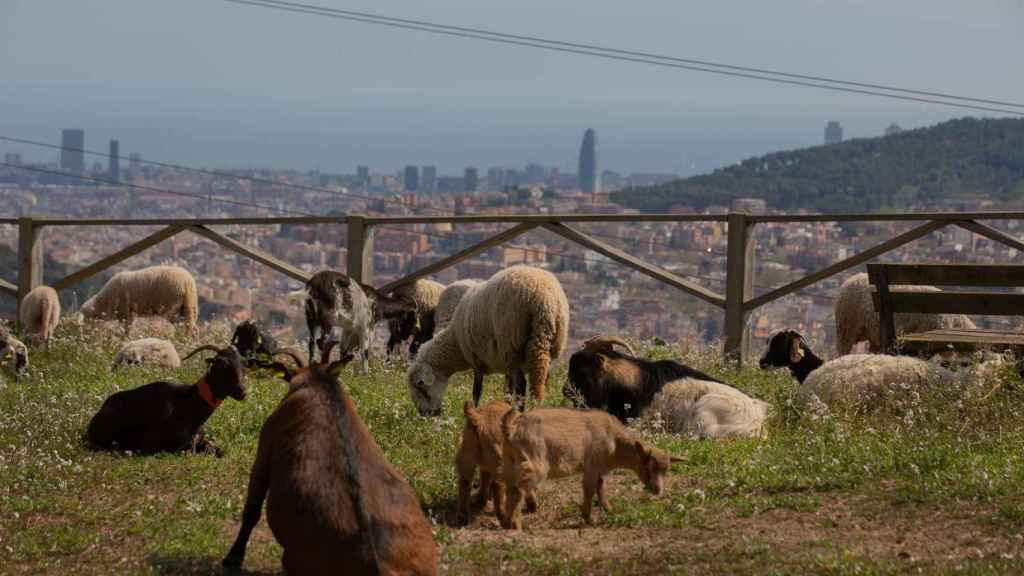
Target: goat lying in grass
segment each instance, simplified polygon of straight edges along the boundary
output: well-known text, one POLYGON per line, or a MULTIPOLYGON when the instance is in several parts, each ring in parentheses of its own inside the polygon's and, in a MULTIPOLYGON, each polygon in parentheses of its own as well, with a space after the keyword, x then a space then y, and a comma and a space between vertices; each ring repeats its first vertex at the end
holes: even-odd
POLYGON ((502 430, 505 440, 503 448, 503 477, 509 492, 502 524, 506 528, 521 529, 519 510, 524 494, 532 493, 545 479, 583 474, 583 492, 582 515, 587 524, 593 524, 592 505, 595 493, 602 510, 611 510, 604 491, 604 474, 615 469, 626 468, 634 471, 649 490, 660 495, 671 463, 682 460, 655 448, 646 446, 612 416, 603 411, 554 408, 538 408, 521 415, 512 409, 502 418, 502 430))
MULTIPOLYGON (((513 408, 507 402, 495 401, 476 409, 472 401, 467 400, 464 404, 465 424, 461 442, 456 455, 456 467, 458 478, 458 523, 463 524, 469 521, 471 509, 470 494, 473 480, 478 468, 480 472, 480 487, 477 497, 471 505, 475 508, 485 508, 488 500, 493 497, 495 515, 500 517, 502 513, 504 490, 504 485, 501 479, 503 436, 501 428, 502 417, 513 408)), ((536 509, 536 502, 532 493, 526 495, 526 508, 528 512, 536 509)))
POLYGON ((666 384, 684 378, 721 383, 716 378, 671 360, 652 361, 636 356, 630 345, 619 338, 599 336, 585 342, 582 349, 573 354, 570 359, 567 383, 562 394, 576 405, 605 410, 618 418, 623 422, 640 416, 666 384), (626 353, 615 350, 615 344, 625 349, 626 353))
MULTIPOLYGON (((289 352, 299 367, 294 370, 277 361, 267 366, 280 372, 291 388, 261 429, 256 458, 251 471, 246 500, 238 536, 222 564, 226 567, 241 567, 249 537, 260 517, 263 503, 267 498, 267 522, 284 551, 281 563, 288 574, 338 574, 435 575, 440 554, 432 535, 432 529, 407 481, 388 461, 359 416, 350 397, 337 378, 344 362, 304 366, 299 356, 289 352)), ((324 357, 329 359, 332 343, 326 344, 324 357)))
POLYGON ((87 426, 87 439, 94 448, 128 450, 145 454, 188 451, 213 453, 219 457, 223 452, 204 437, 202 426, 227 396, 242 401, 246 396, 241 359, 234 347, 219 349, 211 345, 204 345, 191 352, 185 359, 208 349, 217 355, 206 360, 208 367, 206 373, 193 385, 161 381, 150 383, 131 390, 120 391, 108 397, 87 426))

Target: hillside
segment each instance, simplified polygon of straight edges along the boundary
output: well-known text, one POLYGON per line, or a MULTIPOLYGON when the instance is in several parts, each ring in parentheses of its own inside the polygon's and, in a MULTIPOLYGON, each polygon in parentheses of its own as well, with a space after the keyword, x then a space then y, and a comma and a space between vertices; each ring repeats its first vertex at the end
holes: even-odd
POLYGON ((733 198, 754 197, 765 199, 771 209, 785 210, 808 209, 821 212, 868 211, 887 209, 904 209, 913 204, 976 197, 984 197, 1004 201, 1024 197, 1024 119, 986 119, 962 118, 926 128, 910 130, 884 137, 851 140, 834 145, 779 152, 751 159, 713 172, 652 187, 628 189, 611 194, 611 200, 627 207, 646 210, 665 210, 678 203, 701 209, 711 205, 728 205, 733 198))

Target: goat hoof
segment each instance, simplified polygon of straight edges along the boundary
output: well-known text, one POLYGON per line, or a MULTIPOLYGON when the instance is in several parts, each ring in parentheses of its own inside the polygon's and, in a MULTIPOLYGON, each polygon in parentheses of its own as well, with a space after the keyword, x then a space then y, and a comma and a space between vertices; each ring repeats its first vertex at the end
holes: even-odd
POLYGON ((235 570, 240 569, 243 558, 231 555, 227 555, 221 562, 222 567, 229 569, 235 570))

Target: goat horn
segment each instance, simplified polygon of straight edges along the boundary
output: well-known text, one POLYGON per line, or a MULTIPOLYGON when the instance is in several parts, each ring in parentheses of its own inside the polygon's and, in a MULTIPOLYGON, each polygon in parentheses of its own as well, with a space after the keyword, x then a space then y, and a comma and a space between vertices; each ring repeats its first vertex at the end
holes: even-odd
POLYGON ((615 344, 622 346, 632 357, 637 355, 630 345, 619 337, 611 336, 596 336, 584 342, 583 349, 591 351, 596 351, 605 350, 613 348, 615 344))
POLYGON ((287 356, 293 359, 298 367, 302 368, 306 366, 306 362, 302 357, 295 349, 291 348, 283 348, 274 353, 272 356, 276 356, 280 355, 287 356))
POLYGON ((209 350, 219 354, 221 350, 215 346, 211 344, 207 344, 198 347, 188 354, 185 357, 182 361, 184 362, 194 355, 202 351, 209 350))

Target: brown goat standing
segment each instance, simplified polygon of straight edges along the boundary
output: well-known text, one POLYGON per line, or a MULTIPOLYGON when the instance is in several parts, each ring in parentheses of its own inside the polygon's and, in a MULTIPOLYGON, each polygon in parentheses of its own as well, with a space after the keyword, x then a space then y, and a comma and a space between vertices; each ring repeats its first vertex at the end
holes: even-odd
POLYGON ((356 411, 353 402, 337 378, 343 362, 302 368, 301 359, 293 355, 300 368, 294 371, 278 362, 271 364, 290 384, 289 392, 266 421, 261 431, 256 459, 252 468, 242 522, 236 541, 222 563, 227 567, 241 567, 249 535, 259 519, 265 496, 267 500, 267 519, 274 536, 284 549, 282 563, 286 573, 306 575, 335 574, 436 575, 439 553, 430 526, 411 488, 401 473, 391 466, 356 411))
MULTIPOLYGON (((500 517, 502 513, 504 486, 501 480, 503 435, 501 427, 502 417, 513 408, 510 404, 500 401, 494 401, 478 409, 474 407, 473 402, 468 400, 464 404, 465 423, 461 443, 458 449, 455 460, 458 479, 458 523, 463 524, 469 520, 471 511, 470 494, 474 477, 479 467, 480 473, 480 488, 472 507, 485 508, 488 500, 493 497, 495 515, 500 517)), ((527 494, 527 511, 537 508, 533 494, 527 494)))
POLYGON ((505 438, 503 449, 503 476, 509 493, 502 522, 504 528, 521 529, 519 510, 524 494, 532 493, 545 479, 564 477, 583 473, 583 493, 582 514, 586 524, 593 524, 592 506, 595 493, 603 511, 611 510, 604 491, 604 475, 611 470, 625 468, 633 470, 648 489, 657 495, 662 492, 664 480, 672 462, 682 461, 656 448, 645 446, 614 417, 603 411, 554 408, 538 408, 521 415, 511 410, 502 418, 502 431, 505 438))

